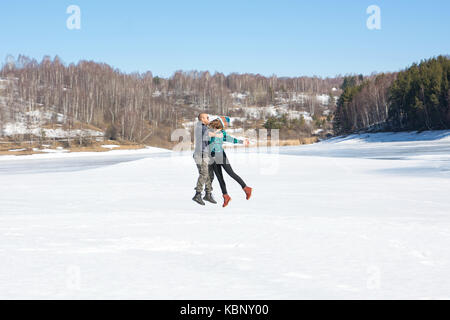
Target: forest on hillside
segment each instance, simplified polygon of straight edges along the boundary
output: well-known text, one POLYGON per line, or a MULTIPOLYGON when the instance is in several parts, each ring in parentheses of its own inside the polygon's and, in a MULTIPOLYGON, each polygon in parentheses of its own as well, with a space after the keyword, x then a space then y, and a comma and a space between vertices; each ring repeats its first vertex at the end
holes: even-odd
POLYGON ((450 60, 448 56, 439 56, 414 65, 398 73, 389 73, 381 74, 365 79, 352 76, 345 78, 342 87, 343 92, 338 101, 334 119, 334 130, 336 135, 346 134, 362 130, 391 130, 395 131, 412 130, 433 130, 450 128, 450 60))
MULTIPOLYGON (((56 124, 65 130, 94 129, 106 139, 126 141, 164 147, 171 147, 170 135, 177 128, 187 128, 185 124, 193 121, 199 112, 231 116, 235 118, 234 124, 245 129, 279 129, 281 139, 304 139, 314 136, 323 138, 332 134, 339 135, 360 131, 389 130, 417 130, 448 129, 450 125, 449 87, 450 77, 450 61, 448 56, 441 56, 423 61, 399 72, 364 75, 338 76, 334 78, 306 77, 267 77, 257 74, 228 74, 193 71, 178 71, 168 78, 156 76, 150 72, 140 73, 125 73, 106 64, 89 61, 66 64, 58 57, 44 57, 40 62, 22 55, 15 59, 9 57, 0 70, 0 138, 5 135, 5 127, 20 123, 25 129, 31 127, 31 117, 41 112, 48 114, 42 128, 55 128, 56 124)), ((5 137, 10 141, 17 142, 34 139, 32 135, 42 139, 42 129, 35 129, 32 134, 15 134, 5 137)))
MULTIPOLYGON (((242 107, 253 107, 257 108, 273 104, 283 96, 287 98, 295 92, 318 93, 327 93, 341 86, 343 77, 330 78, 308 77, 287 78, 267 77, 256 74, 225 74, 194 71, 178 71, 168 78, 154 76, 151 72, 126 74, 106 64, 89 61, 81 61, 76 64, 66 64, 58 57, 45 57, 40 62, 25 56, 20 56, 16 59, 9 58, 0 71, 0 76, 4 84, 0 89, 0 130, 4 124, 17 119, 21 114, 42 108, 50 109, 55 115, 60 115, 64 121, 64 126, 73 127, 83 125, 96 127, 104 131, 108 139, 122 139, 130 141, 152 143, 156 145, 165 145, 170 139, 170 133, 188 119, 193 120, 200 110, 214 114, 241 115, 237 109, 232 109, 235 102, 232 94, 244 93, 245 99, 242 100, 242 107)), ((314 112, 314 101, 301 102, 314 112)), ((47 120, 49 126, 56 121, 56 117, 47 120)))

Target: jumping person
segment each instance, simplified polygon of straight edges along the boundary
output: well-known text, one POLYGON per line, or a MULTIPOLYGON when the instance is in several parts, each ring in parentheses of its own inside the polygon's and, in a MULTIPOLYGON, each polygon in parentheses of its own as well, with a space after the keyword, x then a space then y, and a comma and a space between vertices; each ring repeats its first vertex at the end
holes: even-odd
POLYGON ((213 170, 218 180, 223 194, 224 202, 223 207, 227 206, 231 199, 231 198, 228 194, 222 171, 222 167, 227 173, 231 177, 240 184, 246 195, 246 199, 249 200, 252 193, 252 188, 248 187, 245 183, 233 170, 223 148, 223 142, 230 142, 236 144, 243 144, 248 145, 248 140, 239 140, 228 135, 224 129, 227 121, 227 117, 220 117, 209 123, 209 128, 215 131, 209 134, 211 137, 209 143, 209 149, 211 153, 212 163, 213 170))
POLYGON ((192 200, 202 205, 206 205, 203 200, 208 201, 214 204, 217 204, 212 195, 213 188, 212 187, 212 183, 214 176, 213 168, 211 164, 212 161, 210 157, 209 146, 209 138, 210 140, 209 131, 207 126, 209 123, 209 116, 205 112, 198 115, 198 121, 195 126, 194 132, 195 142, 194 158, 199 174, 199 175, 195 189, 196 193, 192 200), (205 189, 205 195, 202 201, 202 196, 203 186, 205 189))

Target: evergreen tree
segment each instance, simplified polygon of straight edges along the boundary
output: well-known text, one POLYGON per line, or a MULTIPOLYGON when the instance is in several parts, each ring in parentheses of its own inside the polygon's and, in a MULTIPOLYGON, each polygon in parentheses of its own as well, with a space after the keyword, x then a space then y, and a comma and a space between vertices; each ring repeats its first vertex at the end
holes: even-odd
POLYGON ((450 60, 448 57, 440 56, 439 57, 423 61, 419 65, 415 64, 408 69, 400 73, 397 79, 393 84, 390 91, 390 103, 389 118, 395 129, 406 130, 419 130, 446 129, 450 127, 449 83, 450 81, 450 60))

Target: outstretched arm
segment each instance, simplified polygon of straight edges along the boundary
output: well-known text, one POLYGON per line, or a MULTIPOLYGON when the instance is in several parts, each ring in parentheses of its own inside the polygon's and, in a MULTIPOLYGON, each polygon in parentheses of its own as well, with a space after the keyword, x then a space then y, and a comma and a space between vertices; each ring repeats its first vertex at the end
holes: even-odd
POLYGON ((229 142, 235 144, 244 144, 244 141, 242 140, 240 140, 231 136, 229 136, 226 132, 225 130, 224 132, 224 136, 223 138, 224 142, 229 142))

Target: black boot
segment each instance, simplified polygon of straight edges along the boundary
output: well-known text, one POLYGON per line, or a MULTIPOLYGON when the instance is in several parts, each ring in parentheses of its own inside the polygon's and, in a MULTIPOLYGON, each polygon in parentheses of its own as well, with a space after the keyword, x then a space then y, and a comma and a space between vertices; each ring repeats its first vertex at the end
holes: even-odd
POLYGON ((193 198, 192 200, 203 206, 205 205, 205 204, 201 197, 201 193, 197 192, 193 198))
POLYGON ((204 197, 203 196, 203 200, 210 202, 214 204, 218 204, 217 203, 213 197, 212 193, 206 193, 204 197))

